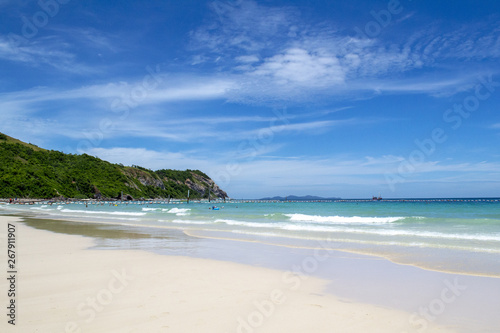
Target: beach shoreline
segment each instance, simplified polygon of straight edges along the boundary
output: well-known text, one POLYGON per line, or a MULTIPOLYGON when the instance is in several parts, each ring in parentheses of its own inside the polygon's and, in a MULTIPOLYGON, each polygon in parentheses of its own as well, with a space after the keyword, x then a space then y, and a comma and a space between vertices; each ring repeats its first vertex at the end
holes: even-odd
MULTIPOLYGON (((96 240, 88 237, 60 234, 28 227, 16 217, 0 216, 0 224, 4 230, 8 223, 16 225, 19 256, 19 275, 18 318, 15 326, 9 325, 5 319, 0 325, 8 331, 79 332, 123 332, 123 327, 127 327, 129 332, 181 332, 192 331, 215 332, 274 332, 278 331, 303 332, 311 331, 372 332, 411 332, 423 327, 411 324, 412 313, 374 305, 352 302, 325 292, 330 281, 310 276, 304 277, 291 271, 278 270, 211 259, 161 255, 135 250, 95 250, 96 240)), ((427 332, 454 332, 429 322, 425 324, 427 332)), ((0 287, 5 291, 8 285, 3 281, 0 287)), ((4 239, 7 235, 3 230, 0 234, 4 239)), ((7 261, 3 253, 1 261, 7 261)))
MULTIPOLYGON (((167 224, 157 225, 145 225, 128 221, 124 224, 120 217, 114 220, 105 220, 98 218, 93 219, 87 215, 79 216, 47 215, 43 215, 42 211, 20 211, 18 216, 29 216, 30 218, 55 220, 79 223, 115 226, 149 227, 157 229, 161 229, 180 230, 188 236, 198 238, 220 240, 228 240, 240 242, 257 242, 266 245, 280 246, 290 248, 297 248, 307 250, 313 250, 319 247, 333 251, 339 251, 359 255, 371 256, 384 259, 398 265, 406 265, 422 269, 439 273, 464 275, 473 277, 496 278, 500 278, 500 271, 496 270, 488 272, 484 265, 481 269, 469 270, 463 270, 463 266, 452 269, 434 264, 428 261, 415 262, 413 258, 406 258, 393 251, 385 253, 376 248, 364 250, 360 248, 356 249, 344 248, 335 248, 335 241, 328 239, 307 240, 308 242, 288 236, 282 237, 261 237, 258 235, 248 235, 238 234, 216 230, 212 230, 200 228, 191 229, 184 225, 167 224)), ((143 202, 140 206, 159 205, 166 205, 166 202, 161 201, 143 202)), ((184 209, 189 209, 185 202, 174 201, 170 204, 174 207, 177 205, 183 205, 184 209)), ((102 203, 98 205, 95 201, 92 205, 99 207, 102 203)), ((124 202, 120 204, 126 206, 128 202, 124 202)), ((426 257, 426 253, 422 253, 422 257, 426 257)), ((415 252, 421 251, 416 247, 415 252)), ((208 204, 208 202, 200 203, 202 204, 208 204)), ((434 251, 439 251, 439 249, 434 249, 434 251)))

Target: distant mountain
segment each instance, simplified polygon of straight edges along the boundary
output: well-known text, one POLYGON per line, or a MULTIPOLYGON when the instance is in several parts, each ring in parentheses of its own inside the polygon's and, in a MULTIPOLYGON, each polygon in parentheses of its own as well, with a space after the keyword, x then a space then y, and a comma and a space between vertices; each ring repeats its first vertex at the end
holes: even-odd
POLYGON ((308 195, 304 196, 300 196, 290 195, 291 196, 284 197, 280 196, 270 197, 259 199, 262 200, 270 200, 283 201, 287 200, 296 201, 306 201, 325 200, 337 200, 341 198, 337 197, 331 197, 327 198, 316 196, 308 195))
POLYGON ((119 164, 114 164, 86 154, 78 155, 46 150, 31 144, 25 143, 4 134, 0 133, 0 198, 49 198, 60 197, 81 199, 92 198, 98 199, 115 198, 121 198, 125 200, 159 198, 187 198, 188 190, 192 199, 208 198, 209 194, 211 198, 228 198, 227 194, 209 177, 204 173, 198 170, 174 170, 166 169, 154 171, 138 166, 126 166, 119 164))

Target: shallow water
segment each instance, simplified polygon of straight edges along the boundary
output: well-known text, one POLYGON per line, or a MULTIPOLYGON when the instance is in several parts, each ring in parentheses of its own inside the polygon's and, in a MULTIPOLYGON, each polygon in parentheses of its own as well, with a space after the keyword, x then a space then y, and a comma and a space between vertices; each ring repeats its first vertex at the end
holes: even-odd
POLYGON ((439 271, 500 277, 500 202, 496 199, 483 200, 451 201, 386 201, 308 202, 246 202, 218 203, 220 210, 212 210, 213 203, 140 203, 92 205, 81 203, 58 205, 39 204, 35 205, 0 205, 0 212, 21 212, 36 216, 60 219, 83 220, 148 228, 172 228, 185 230, 187 234, 201 238, 220 238, 253 241, 293 247, 326 248, 381 256, 397 262, 439 271))

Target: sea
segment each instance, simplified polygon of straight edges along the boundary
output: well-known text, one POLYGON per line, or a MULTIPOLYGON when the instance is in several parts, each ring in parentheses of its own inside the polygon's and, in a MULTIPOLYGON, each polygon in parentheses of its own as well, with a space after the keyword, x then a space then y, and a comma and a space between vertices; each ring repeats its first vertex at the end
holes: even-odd
POLYGON ((306 202, 244 200, 219 202, 153 201, 131 202, 42 202, 30 205, 10 204, 0 204, 0 214, 13 214, 60 221, 67 220, 83 223, 93 223, 140 228, 153 236, 163 229, 175 229, 190 237, 210 239, 214 238, 248 242, 256 242, 290 248, 329 249, 382 257, 396 263, 415 266, 429 270, 479 276, 500 277, 500 198, 474 198, 467 199, 341 200, 306 202))

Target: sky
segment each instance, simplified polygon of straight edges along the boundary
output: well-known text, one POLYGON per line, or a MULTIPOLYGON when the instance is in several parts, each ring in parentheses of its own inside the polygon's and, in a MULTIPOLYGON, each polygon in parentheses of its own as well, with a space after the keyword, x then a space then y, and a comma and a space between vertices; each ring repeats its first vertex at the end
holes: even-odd
POLYGON ((369 198, 375 194, 387 198, 422 197, 500 197, 500 1, 373 1, 361 0, 343 1, 215 0, 154 1, 0 0, 0 132, 45 148, 75 154, 86 153, 114 163, 143 166, 152 169, 201 169, 233 198, 256 198, 279 195, 317 195, 326 197, 369 198))

